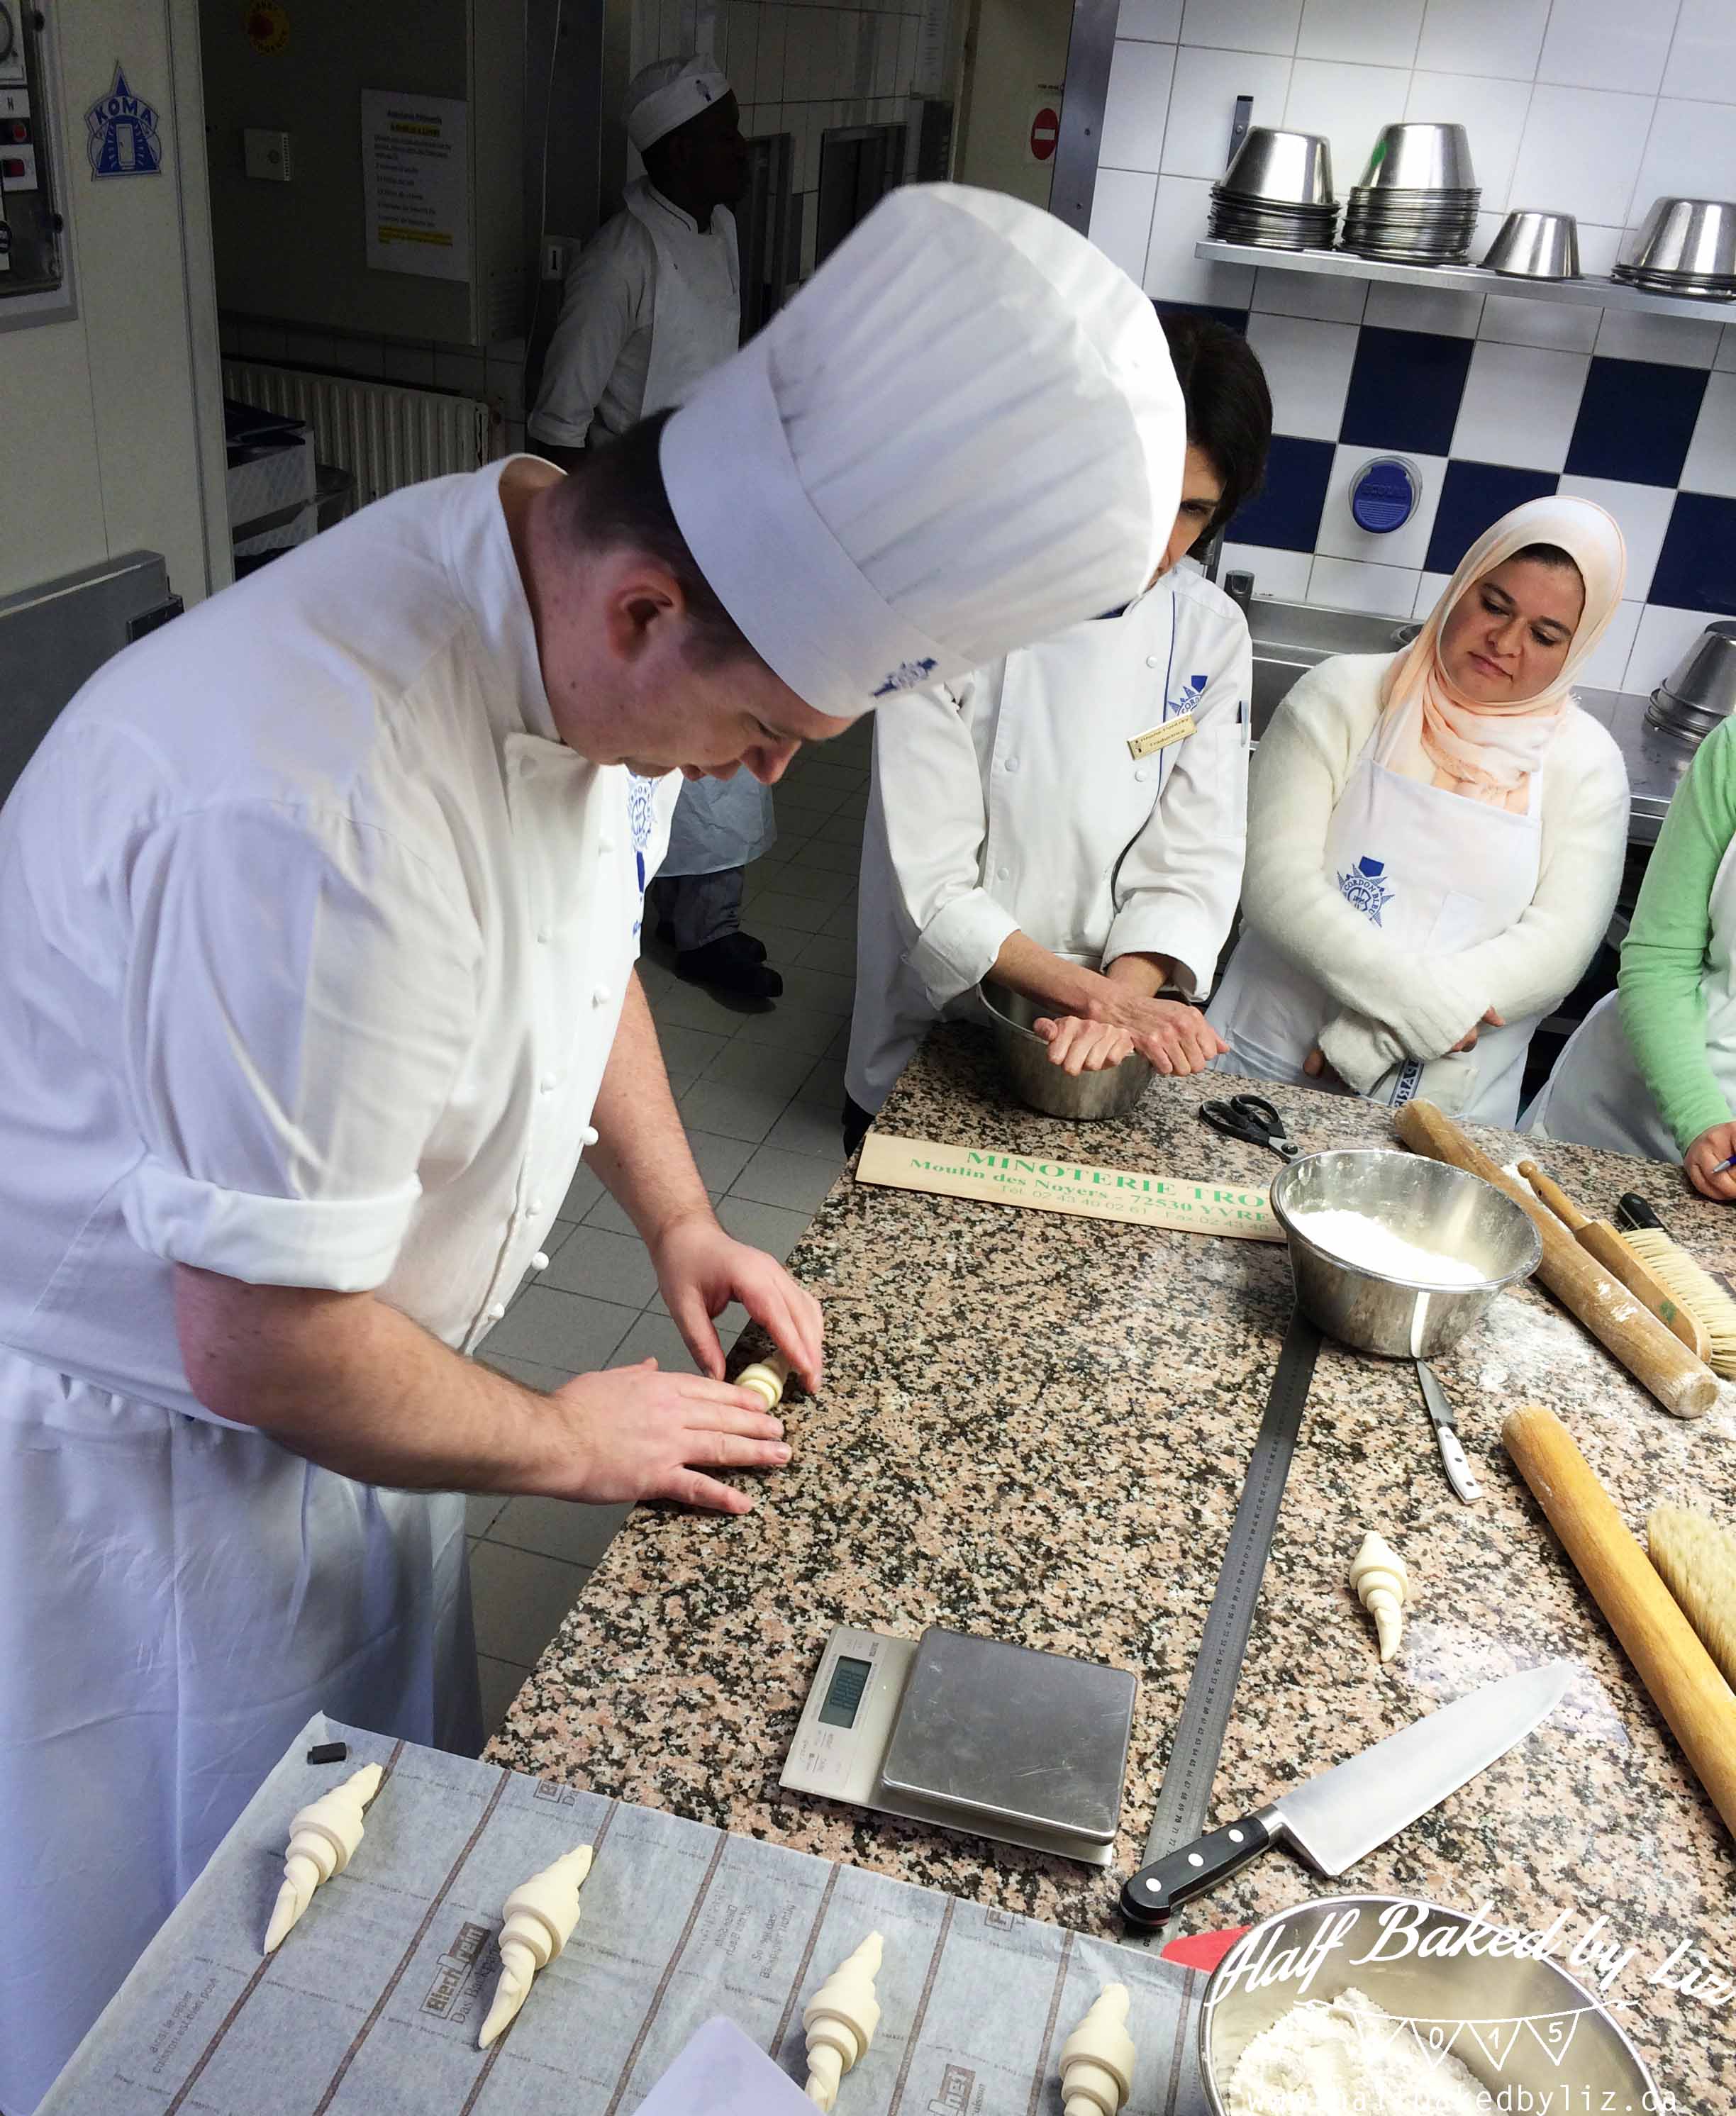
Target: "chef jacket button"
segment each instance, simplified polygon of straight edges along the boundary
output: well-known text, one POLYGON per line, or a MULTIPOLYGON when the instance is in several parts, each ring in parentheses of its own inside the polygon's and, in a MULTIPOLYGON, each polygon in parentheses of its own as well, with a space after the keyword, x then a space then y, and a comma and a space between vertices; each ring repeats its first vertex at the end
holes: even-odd
POLYGON ((1135 775, 1137 781, 1142 783, 1148 782, 1152 775, 1152 767, 1146 764, 1141 764, 1136 770, 1135 775))
POLYGON ((558 1083, 558 1076, 552 1072, 542 1076, 539 1084, 541 1092, 544 1094, 551 1093, 558 1083))
POLYGON ((547 1269, 550 1264, 550 1259, 547 1253, 539 1250, 533 1254, 530 1259, 530 1268, 539 1272, 547 1269))
POLYGON ((1010 868, 1004 864, 997 868, 997 877, 999 881, 1005 881, 1010 879, 1010 868))
POLYGON ((490 1305, 487 1311, 488 1318, 491 1321, 497 1322, 504 1318, 506 1312, 504 1304, 498 1302, 490 1305))
POLYGON ((1020 767, 1019 759, 1015 756, 1006 759, 1004 765, 1005 770, 1009 773, 1016 773, 1020 767))
POLYGON ((542 1211, 542 1200, 534 1198, 529 1201, 526 1209, 528 1215, 534 1217, 542 1211))
POLYGON ((593 988, 591 1001, 594 1007, 601 1007, 608 1003, 611 996, 610 988, 606 984, 599 984, 593 988))
POLYGON ((553 928, 545 926, 539 928, 536 936, 539 943, 545 945, 550 944, 553 938, 553 928))
POLYGON ((613 853, 615 849, 615 840, 605 834, 597 841, 597 851, 599 857, 606 857, 613 853))
POLYGON ((1159 657, 1154 655, 1146 656, 1145 665, 1149 668, 1155 668, 1158 665, 1159 657))
POLYGON ((596 1129, 587 1125, 583 1128, 580 1134, 582 1145, 587 1148, 597 1143, 600 1135, 596 1129))

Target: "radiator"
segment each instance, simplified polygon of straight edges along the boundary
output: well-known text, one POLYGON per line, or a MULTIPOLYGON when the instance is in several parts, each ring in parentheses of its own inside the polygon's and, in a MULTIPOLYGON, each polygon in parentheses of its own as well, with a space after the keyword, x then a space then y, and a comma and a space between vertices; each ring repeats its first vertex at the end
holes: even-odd
POLYGON ((431 477, 479 467, 490 458, 490 414, 486 403, 447 393, 228 359, 222 364, 225 394, 244 403, 302 419, 314 430, 315 459, 352 474, 358 507, 401 488, 431 477))

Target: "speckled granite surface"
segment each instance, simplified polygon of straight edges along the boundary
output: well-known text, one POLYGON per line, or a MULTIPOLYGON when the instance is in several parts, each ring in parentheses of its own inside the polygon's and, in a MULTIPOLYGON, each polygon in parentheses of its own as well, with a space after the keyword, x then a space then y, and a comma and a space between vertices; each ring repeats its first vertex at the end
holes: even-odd
MULTIPOLYGON (((1291 1303, 1282 1247, 1179 1235, 859 1186, 844 1175, 791 1263, 827 1305, 827 1377, 822 1397, 787 1408, 794 1458, 748 1516, 729 1521, 639 1509, 548 1650, 490 1753, 497 1760, 1098 1932, 1117 1933, 1116 1888, 1137 1861, 1291 1303), (932 1622, 1112 1662, 1140 1678, 1121 1834, 1113 1874, 779 1792, 777 1774, 826 1637, 840 1621, 916 1635, 932 1622)), ((1657 1498, 1701 1502, 1736 1520, 1736 1422, 1727 1408, 1689 1425, 1669 1419, 1538 1288, 1525 1288, 1438 1363, 1485 1497, 1466 1509, 1447 1488, 1411 1370, 1327 1345, 1319 1361, 1213 1795, 1214 1820, 1244 1812, 1485 1679, 1558 1655, 1581 1671, 1567 1702, 1536 1735, 1336 1884, 1274 1852, 1183 1912, 1186 1930, 1246 1922, 1308 1896, 1351 1891, 1415 1894, 1531 1929, 1563 1918, 1557 1960, 1600 1917, 1593 1946, 1634 1948, 1607 1994, 1678 2107, 1736 2111, 1736 2011, 1650 1980, 1702 1967, 1736 1982, 1736 1854, 1498 1440, 1501 1418, 1526 1400, 1555 1409, 1634 1528, 1657 1498), (1407 1557, 1416 1594, 1401 1659, 1384 1670, 1343 1576, 1363 1529, 1378 1525, 1407 1557)), ((978 1031, 938 1031, 881 1119, 887 1131, 1241 1182, 1266 1182, 1279 1164, 1200 1125, 1195 1109, 1226 1080, 1158 1082, 1130 1119, 1078 1128, 1007 1106, 978 1031)), ((1546 1165, 1588 1210, 1608 1214, 1621 1190, 1640 1189, 1711 1268, 1736 1271, 1736 1216, 1688 1198, 1678 1171, 1552 1144, 1546 1165)), ((1350 1098, 1281 1091, 1305 1150, 1390 1141, 1388 1116, 1350 1098)), ((1505 1134, 1478 1136, 1499 1161, 1516 1157, 1505 1134)))

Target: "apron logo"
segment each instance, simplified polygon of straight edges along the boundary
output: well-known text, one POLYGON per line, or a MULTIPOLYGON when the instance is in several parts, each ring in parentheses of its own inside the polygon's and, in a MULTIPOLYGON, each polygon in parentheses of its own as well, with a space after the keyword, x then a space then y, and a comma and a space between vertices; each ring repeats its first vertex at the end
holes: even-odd
POLYGON ((642 924, 642 904, 647 886, 646 856, 653 828, 655 781, 629 771, 627 775, 629 830, 634 854, 638 886, 641 907, 641 917, 634 920, 632 930, 637 936, 642 924))
POLYGON ((903 663, 890 674, 873 695, 876 699, 914 688, 923 683, 937 665, 933 656, 918 660, 903 663))
POLYGON ((1178 693, 1167 702, 1169 709, 1179 713, 1191 711, 1202 701, 1209 680, 1208 674, 1195 674, 1183 683, 1178 693))
POLYGON ((1381 913, 1385 905, 1393 900, 1397 892, 1384 886, 1384 862, 1363 857, 1355 868, 1341 872, 1338 877, 1340 890, 1349 905, 1363 913, 1377 927, 1382 924, 1381 913))

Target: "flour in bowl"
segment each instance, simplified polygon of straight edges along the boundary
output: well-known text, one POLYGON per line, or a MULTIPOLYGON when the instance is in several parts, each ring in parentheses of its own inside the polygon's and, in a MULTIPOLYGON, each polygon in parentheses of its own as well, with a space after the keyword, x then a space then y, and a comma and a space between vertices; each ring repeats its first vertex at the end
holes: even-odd
POLYGON ((1409 1242, 1369 1215, 1347 1209, 1329 1209, 1295 1216, 1296 1228, 1315 1244, 1348 1264, 1434 1288, 1457 1288, 1483 1283, 1486 1274, 1476 1265, 1409 1242))
POLYGON ((1437 2057, 1423 2050, 1409 2025, 1402 2026, 1360 1991, 1351 1988, 1329 2003, 1303 2001, 1249 2043, 1236 2066, 1227 2095, 1230 2116, 1342 2116, 1351 2111, 1380 2111, 1382 2116, 1487 2116, 1491 2097, 1468 2068, 1449 2052, 1437 2057))

